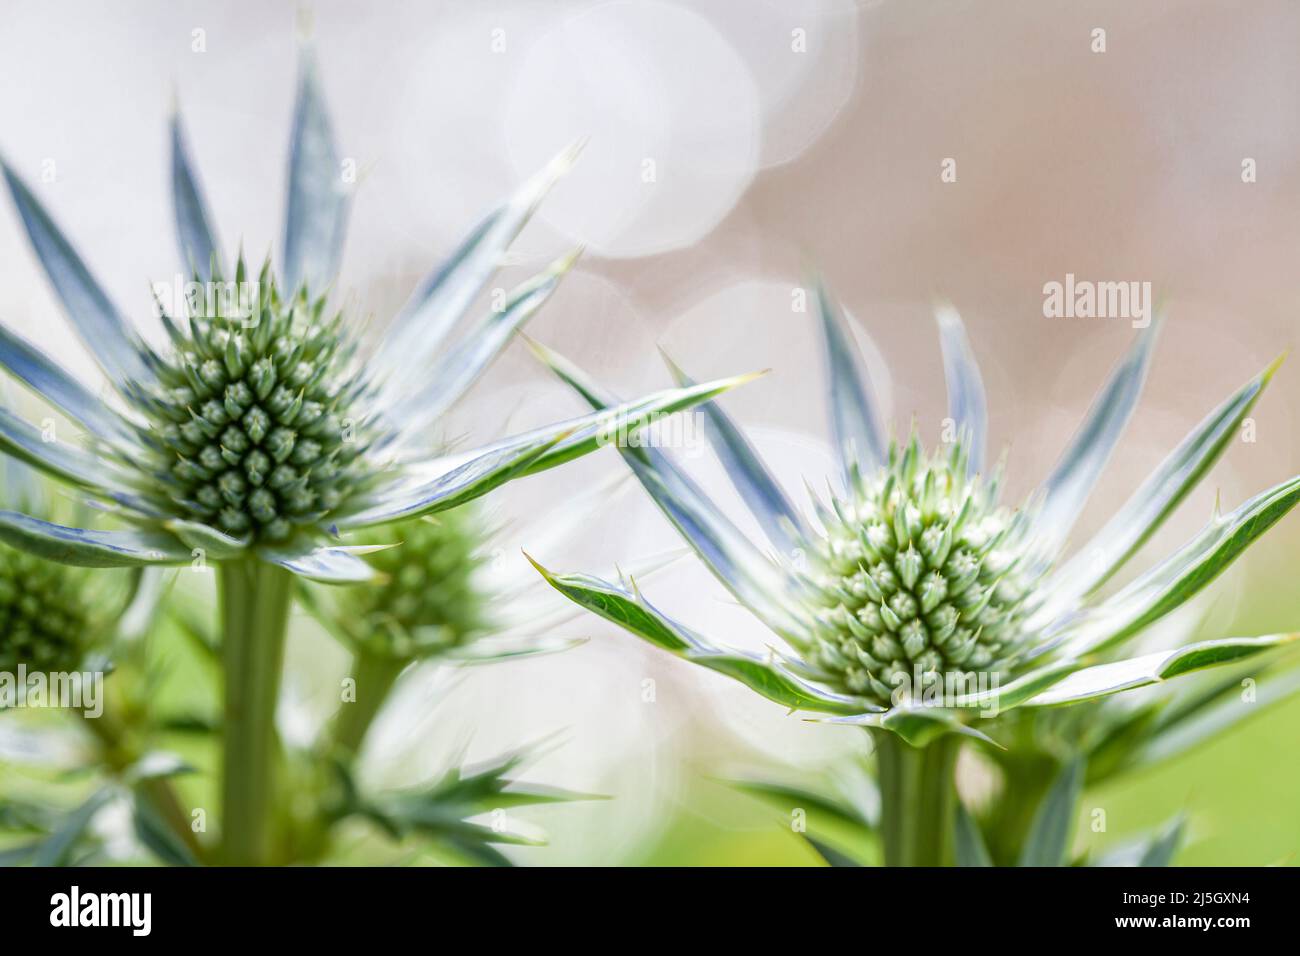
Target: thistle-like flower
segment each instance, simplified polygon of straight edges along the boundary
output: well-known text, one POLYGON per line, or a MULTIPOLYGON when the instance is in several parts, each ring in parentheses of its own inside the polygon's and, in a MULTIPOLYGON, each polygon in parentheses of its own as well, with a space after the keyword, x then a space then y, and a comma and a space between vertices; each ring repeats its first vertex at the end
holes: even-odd
MULTIPOLYGON (((15 674, 20 664, 31 671, 52 672, 75 670, 85 653, 96 615, 88 598, 85 572, 43 560, 0 544, 0 673, 15 674)), ((7 467, 0 470, 4 477, 0 498, 7 506, 20 506, 44 513, 46 506, 38 484, 21 464, 10 460, 7 467)))
POLYGON ((21 663, 31 670, 60 671, 73 669, 81 652, 87 625, 87 609, 83 605, 80 588, 66 568, 6 547, 0 547, 0 641, 0 672, 13 673, 21 663))
MULTIPOLYGON (((36 197, 6 162, 2 170, 34 249, 74 328, 95 356, 115 394, 107 403, 12 329, 0 324, 0 365, 85 430, 88 447, 54 442, 24 419, 0 408, 0 449, 81 490, 125 525, 95 530, 64 526, 21 511, 0 511, 0 541, 48 560, 90 567, 216 564, 224 668, 221 862, 256 865, 277 861, 286 845, 277 835, 281 748, 274 728, 285 637, 297 577, 341 585, 381 580, 386 559, 365 560, 387 541, 346 537, 463 505, 508 481, 558 465, 606 445, 609 432, 639 429, 659 416, 704 402, 745 379, 673 389, 466 451, 453 451, 431 430, 552 294, 578 254, 570 253, 505 296, 501 304, 475 323, 461 323, 550 186, 573 163, 578 149, 567 149, 493 212, 420 284, 376 345, 363 340, 359 325, 328 303, 342 248, 349 201, 344 173, 310 57, 302 57, 290 146, 284 239, 275 270, 268 261, 253 283, 240 255, 232 273, 216 237, 178 118, 172 121, 172 193, 182 256, 193 282, 184 284, 183 309, 159 296, 159 320, 171 346, 155 351, 112 303, 36 197)), ((385 692, 415 650, 403 638, 462 640, 475 617, 470 604, 455 609, 456 593, 434 594, 403 559, 387 569, 391 646, 387 655, 357 646, 364 702, 339 726, 340 748, 354 751, 385 692)), ((428 530, 415 525, 413 568, 429 571, 428 530)), ((462 559, 465 541, 445 540, 447 559, 462 559)))
MULTIPOLYGON (((399 664, 435 659, 452 663, 483 663, 573 648, 575 641, 552 634, 555 627, 581 613, 532 574, 527 565, 507 560, 504 527, 488 508, 472 504, 359 534, 361 545, 376 547, 363 558, 379 572, 373 581, 344 589, 310 588, 303 591, 310 610, 343 644, 362 655, 385 658, 399 664)), ((528 541, 533 533, 557 540, 566 539, 576 523, 609 503, 610 483, 599 483, 538 520, 529 522, 510 537, 528 541)), ((662 558, 647 563, 645 571, 662 566, 667 560, 662 558)))
MULTIPOLYGON (((20 665, 32 674, 79 671, 90 656, 107 652, 106 637, 122 629, 128 613, 142 614, 148 594, 136 572, 128 587, 120 572, 115 581, 93 576, 85 570, 50 561, 0 543, 0 673, 14 679, 20 665), (133 612, 135 601, 142 602, 133 612)), ((47 519, 72 511, 67 502, 53 497, 37 472, 13 458, 0 460, 0 508, 18 508, 47 519)))
MULTIPOLYGON (((1294 638, 1291 634, 1214 640, 1114 661, 1112 651, 1190 599, 1300 500, 1300 477, 1281 483, 1212 521, 1192 540, 1111 597, 1097 591, 1134 553, 1218 458, 1276 369, 1272 364, 1208 414, 1091 542, 1063 560, 1066 538, 1137 404, 1159 325, 1144 329, 1102 390, 1060 462, 1025 507, 1015 511, 999 503, 998 477, 984 474, 986 415, 981 377, 962 323, 949 306, 937 311, 951 408, 959 437, 946 449, 927 455, 914 435, 904 449, 886 440, 861 361, 837 304, 819 286, 817 300, 830 376, 831 425, 844 466, 827 504, 814 495, 811 516, 796 509, 742 433, 713 401, 705 407, 716 452, 774 550, 762 552, 659 450, 627 447, 622 454, 648 492, 721 582, 791 648, 765 656, 724 648, 655 609, 629 580, 614 583, 582 575, 542 574, 567 597, 659 646, 744 682, 761 694, 792 708, 835 715, 825 719, 893 732, 918 747, 950 731, 983 737, 989 718, 1016 707, 1040 707, 1094 699, 1253 655, 1294 638)), ((563 358, 538 346, 539 355, 595 409, 611 406, 615 400, 563 358)), ((679 385, 691 381, 674 366, 679 385)))
MULTIPOLYGON (((399 679, 416 665, 447 666, 477 665, 559 652, 583 643, 554 632, 583 611, 558 595, 520 559, 512 561, 505 535, 525 541, 565 541, 576 526, 617 501, 622 479, 598 482, 538 519, 509 522, 489 506, 473 503, 385 528, 362 532, 361 541, 396 541, 396 546, 378 548, 363 557, 379 572, 375 580, 345 588, 310 586, 300 589, 301 598, 314 617, 354 655, 350 669, 354 693, 340 707, 319 749, 348 761, 362 749, 370 727, 399 679)), ((660 555, 636 569, 648 574, 670 562, 660 555)))
POLYGON ((13 512, 0 513, 0 540, 50 559, 89 567, 189 563, 199 554, 216 562, 250 555, 308 578, 341 583, 371 577, 373 568, 340 539, 351 530, 411 519, 468 501, 515 477, 540 471, 596 449, 609 426, 637 427, 655 416, 690 406, 732 386, 736 380, 657 393, 635 402, 507 438, 476 450, 447 453, 425 435, 552 294, 576 252, 521 286, 452 344, 461 320, 550 186, 574 161, 576 148, 565 151, 480 224, 418 288, 377 347, 364 348, 356 324, 326 304, 341 252, 349 201, 330 125, 309 58, 303 57, 292 134, 284 240, 278 273, 266 264, 253 285, 241 259, 229 274, 177 118, 172 123, 172 183, 181 252, 201 292, 186 295, 187 316, 160 315, 173 347, 162 355, 147 344, 110 300, 36 197, 7 163, 4 174, 30 239, 73 327, 94 354, 121 401, 105 403, 52 359, 7 327, 0 327, 0 365, 85 429, 90 449, 47 441, 27 422, 6 412, 0 422, 0 447, 108 504, 131 528, 116 530, 72 529, 13 512))
POLYGON ((904 452, 891 445, 887 465, 869 480, 853 467, 850 493, 843 499, 832 495, 831 508, 818 508, 822 532, 814 543, 813 570, 799 576, 817 608, 806 651, 810 663, 826 675, 826 682, 843 693, 863 695, 886 707, 898 688, 911 682, 914 672, 942 674, 998 670, 1012 660, 1025 643, 1025 598, 1032 578, 1017 557, 1014 514, 997 504, 996 485, 967 472, 964 445, 955 442, 947 454, 926 457, 915 435, 904 452))
POLYGON ((477 579, 484 559, 481 549, 485 534, 480 515, 469 505, 430 518, 407 521, 382 531, 368 532, 374 544, 382 544, 381 536, 396 536, 401 546, 376 551, 365 558, 383 577, 371 585, 346 589, 339 594, 339 608, 333 619, 353 643, 371 653, 406 661, 453 651, 487 630, 486 597, 477 579))

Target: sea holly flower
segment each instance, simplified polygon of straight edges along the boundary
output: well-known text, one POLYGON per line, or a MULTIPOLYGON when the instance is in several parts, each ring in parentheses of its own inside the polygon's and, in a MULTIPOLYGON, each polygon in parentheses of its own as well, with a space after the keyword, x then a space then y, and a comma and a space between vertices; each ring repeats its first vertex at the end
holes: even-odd
MULTIPOLYGON (((58 798, 33 803, 7 795, 0 803, 0 835, 17 837, 19 843, 0 852, 3 862, 57 865, 96 851, 96 840, 84 832, 97 811, 119 797, 140 827, 149 827, 153 846, 164 839, 180 853, 188 855, 194 843, 188 820, 167 778, 180 762, 166 762, 164 753, 146 753, 140 748, 135 728, 124 725, 121 694, 110 693, 122 675, 122 642, 152 622, 160 594, 154 570, 117 571, 112 579, 0 545, 0 720, 14 720, 30 707, 53 708, 77 718, 76 735, 63 734, 59 724, 41 722, 38 740, 57 743, 52 752, 67 754, 66 775, 83 792, 85 770, 103 770, 107 781, 88 799, 63 812, 58 798)), ((72 509, 67 502, 51 496, 37 474, 14 458, 0 462, 0 506, 50 518, 72 509)), ((31 742, 9 753, 16 760, 38 755, 48 761, 51 755, 31 742)))
POLYGON ((354 319, 328 305, 343 243, 350 198, 312 58, 302 57, 291 135, 284 235, 278 266, 264 265, 254 286, 241 256, 230 273, 178 117, 171 122, 172 190, 182 257, 198 289, 185 285, 183 310, 161 301, 160 320, 171 345, 165 352, 152 348, 106 294, 35 195, 6 161, 2 170, 32 245, 73 327, 97 360, 115 396, 107 402, 8 326, 0 325, 0 365, 86 431, 88 448, 48 441, 31 423, 6 411, 0 418, 0 448, 76 488, 112 512, 124 526, 102 530, 60 525, 20 511, 0 511, 0 541, 48 560, 90 567, 208 564, 218 566, 225 676, 224 860, 239 863, 266 862, 273 848, 274 716, 286 626, 296 578, 346 584, 374 579, 376 570, 348 534, 461 506, 514 478, 536 473, 597 449, 611 427, 637 428, 658 417, 709 399, 744 379, 666 390, 629 403, 511 436, 472 450, 450 450, 429 433, 546 300, 577 257, 573 252, 505 296, 503 305, 474 321, 462 322, 550 186, 573 163, 577 148, 566 150, 483 220, 417 288, 376 346, 364 341, 354 319))
POLYGON ((15 673, 20 664, 33 671, 68 671, 74 669, 81 654, 89 610, 84 604, 81 584, 67 568, 3 546, 0 550, 0 635, 0 672, 15 673))
MULTIPOLYGON (((78 672, 95 636, 112 623, 113 615, 104 613, 104 594, 96 601, 85 571, 53 563, 0 544, 0 672, 11 683, 12 694, 0 694, 0 710, 22 702, 16 698, 24 692, 18 677, 20 666, 26 673, 78 672)), ((0 506, 25 508, 46 515, 51 505, 38 479, 23 465, 9 458, 0 470, 0 506)))
MULTIPOLYGON (((361 751, 371 725, 408 669, 475 666, 561 652, 583 642, 557 634, 555 630, 583 612, 537 577, 515 548, 515 540, 561 546, 584 521, 598 521, 617 506, 627 485, 621 475, 594 484, 540 516, 508 521, 494 508, 476 503, 364 533, 400 545, 380 548, 364 556, 381 573, 377 579, 347 588, 305 585, 301 592, 303 603, 328 632, 352 653, 349 692, 317 749, 347 762, 361 751)), ((633 568, 638 575, 652 575, 683 553, 654 556, 633 568)))
MULTIPOLYGON (((52 559, 89 566, 189 564, 197 549, 213 561, 251 556, 312 579, 347 582, 371 576, 371 567, 339 541, 341 533, 452 508, 520 475, 535 473, 595 449, 610 422, 644 423, 654 416, 694 404, 735 383, 665 391, 612 410, 513 436, 478 449, 447 454, 425 435, 553 292, 575 258, 571 254, 512 292, 503 307, 480 320, 453 346, 447 341, 548 189, 576 156, 569 149, 489 216, 418 288, 379 345, 363 355, 358 328, 325 304, 341 248, 348 197, 337 186, 339 162, 310 61, 302 72, 292 139, 282 277, 264 265, 250 297, 241 293, 232 314, 229 296, 197 296, 187 320, 161 315, 173 349, 162 355, 150 348, 108 298, 35 196, 7 164, 4 174, 30 238, 75 330, 92 351, 125 407, 105 405, 50 358, 7 327, 0 331, 0 364, 86 430, 91 450, 48 442, 29 423, 7 413, 0 429, 2 448, 111 505, 133 528, 96 532, 56 526, 18 514, 0 515, 0 539, 52 559)), ((222 284, 222 260, 177 119, 173 121, 173 187, 182 252, 201 281, 222 284)), ((241 291, 250 281, 241 258, 232 277, 241 291)))
MULTIPOLYGON (((344 589, 304 583, 300 597, 315 618, 352 653, 346 692, 330 722, 317 735, 305 757, 321 797, 299 827, 292 860, 313 861, 336 851, 330 839, 334 827, 346 818, 366 819, 389 843, 398 842, 404 852, 431 844, 452 850, 458 858, 485 865, 509 865, 509 859, 497 845, 536 845, 540 839, 511 831, 503 816, 508 808, 590 798, 583 794, 530 785, 517 779, 525 761, 541 754, 539 747, 529 747, 478 766, 453 767, 436 779, 414 787, 375 786, 388 772, 422 762, 430 738, 409 720, 440 726, 428 709, 456 679, 453 669, 564 651, 582 642, 554 634, 556 628, 582 612, 537 577, 506 539, 564 541, 583 520, 598 520, 602 509, 616 507, 624 481, 600 481, 540 517, 507 522, 492 506, 476 502, 369 533, 400 543, 364 555, 382 576, 344 589), (401 735, 369 735, 377 717, 387 708, 404 717, 401 735), (418 685, 419 694, 403 694, 403 684, 418 685), (493 825, 474 819, 490 813, 493 825)), ((646 575, 669 563, 663 555, 637 569, 646 575)))
MULTIPOLYGON (((339 641, 358 654, 389 658, 400 665, 423 660, 475 664, 548 653, 573 647, 575 642, 552 634, 556 624, 582 613, 537 578, 524 560, 512 551, 512 541, 545 541, 558 545, 569 539, 582 520, 590 520, 620 500, 625 483, 619 479, 597 482, 541 516, 510 522, 490 507, 475 503, 360 533, 360 541, 375 548, 363 557, 379 573, 371 581, 349 588, 310 587, 303 591, 309 609, 339 641)), ((659 556, 637 569, 648 573, 666 565, 671 556, 659 556)))
MULTIPOLYGON (((1143 330, 1104 386, 1056 467, 1023 507, 1013 510, 999 500, 999 469, 985 473, 986 411, 981 375, 962 323, 950 306, 937 311, 951 411, 959 436, 948 448, 926 453, 915 435, 904 447, 886 437, 863 364, 838 306, 820 285, 816 297, 829 374, 830 424, 843 465, 826 502, 813 493, 809 510, 797 509, 741 431, 714 402, 704 406, 718 456, 773 549, 767 553, 740 531, 666 455, 657 449, 623 448, 624 458, 655 501, 719 580, 787 646, 764 655, 727 648, 657 610, 633 583, 539 570, 563 595, 668 651, 728 675, 789 708, 823 713, 819 719, 867 727, 876 741, 882 785, 886 857, 891 862, 940 862, 951 858, 953 787, 937 782, 930 820, 888 796, 899 780, 950 780, 960 737, 997 738, 999 716, 1018 708, 1041 708, 1089 701, 1250 657, 1292 640, 1292 634, 1212 640, 1117 660, 1114 652, 1195 595, 1300 500, 1300 477, 1283 482, 1213 520, 1189 542, 1109 597, 1099 590, 1126 563, 1219 457, 1277 368, 1274 362, 1212 411, 1175 449, 1093 539, 1066 555, 1067 537, 1137 405, 1160 323, 1143 330), (801 568, 793 556, 812 556, 801 568)), ((538 355, 594 409, 612 406, 616 399, 561 356, 537 346, 538 355)), ((691 380, 673 365, 679 385, 691 380)))
POLYGON ((354 645, 371 653, 405 661, 446 653, 462 646, 488 629, 484 596, 476 580, 485 557, 481 550, 487 534, 480 515, 469 505, 427 518, 410 520, 379 531, 368 532, 374 545, 383 544, 386 535, 398 538, 401 547, 380 549, 365 558, 383 576, 369 586, 342 589, 338 594, 340 607, 335 619, 354 645))

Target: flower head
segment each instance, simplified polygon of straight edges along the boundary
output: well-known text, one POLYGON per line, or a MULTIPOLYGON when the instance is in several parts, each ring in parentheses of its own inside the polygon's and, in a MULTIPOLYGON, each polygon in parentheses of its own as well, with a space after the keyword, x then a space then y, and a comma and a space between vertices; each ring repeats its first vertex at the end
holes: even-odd
POLYGON ((147 412, 151 434, 159 440, 147 451, 153 460, 148 468, 158 478, 156 494, 191 521, 207 524, 230 536, 246 536, 252 541, 283 542, 334 514, 364 484, 363 456, 372 426, 363 425, 361 436, 345 431, 364 380, 346 365, 352 344, 339 314, 323 319, 324 299, 309 302, 303 293, 290 303, 282 302, 268 266, 263 269, 258 288, 264 289, 252 316, 190 315, 187 333, 174 332, 175 354, 160 362, 154 387, 136 399, 147 412))
POLYGON ((379 655, 400 659, 412 659, 453 651, 490 629, 485 589, 479 579, 483 558, 480 547, 487 536, 480 516, 471 505, 443 512, 433 517, 403 522, 381 532, 368 532, 362 538, 379 545, 381 538, 397 538, 401 547, 378 550, 365 559, 380 572, 380 579, 368 585, 344 590, 339 596, 339 606, 331 617, 351 642, 379 655))
MULTIPOLYGON (((1018 706, 1039 707, 1094 699, 1253 655, 1297 637, 1291 634, 1206 641, 1122 660, 1113 651, 1189 600, 1300 500, 1300 477, 1281 483, 1209 523, 1194 539, 1111 596, 1101 597, 1100 587, 1125 564, 1217 459, 1275 371, 1276 362, 1228 398, 1191 432, 1098 534, 1072 555, 1063 553, 1070 529, 1118 442, 1139 397, 1160 323, 1143 331, 1105 385, 1058 465, 1022 509, 1000 504, 997 479, 984 474, 986 418, 983 384, 964 327, 950 306, 937 312, 956 441, 927 455, 915 435, 904 449, 886 439, 862 362, 838 307, 821 285, 816 296, 830 378, 831 427, 843 466, 827 503, 813 493, 811 514, 797 509, 741 431, 713 401, 704 407, 716 453, 773 550, 766 553, 735 526, 663 452, 623 448, 624 458, 649 493, 719 580, 790 648, 764 655, 726 648, 656 610, 633 583, 539 571, 566 597, 663 648, 726 675, 789 707, 837 715, 827 719, 893 731, 917 745, 948 731, 980 735, 981 721, 1018 706)), ((535 347, 542 359, 596 409, 615 399, 555 352, 535 347)), ((669 362, 680 386, 691 379, 669 362)))
POLYGON ((13 673, 21 663, 31 670, 60 671, 74 669, 83 652, 88 628, 89 611, 82 598, 83 591, 70 569, 0 545, 0 672, 13 673))
MULTIPOLYGON (((94 639, 110 620, 102 611, 104 594, 90 586, 86 573, 0 544, 0 673, 14 674, 21 664, 30 671, 53 672, 77 670, 94 639)), ((39 479, 25 466, 11 459, 0 470, 0 503, 5 507, 21 507, 46 516, 52 509, 39 479)))
POLYGON ((995 489, 967 471, 961 443, 955 443, 947 454, 926 456, 915 438, 902 452, 891 445, 888 463, 869 479, 853 469, 849 492, 821 510, 822 533, 816 536, 812 570, 803 575, 813 599, 815 625, 810 631, 808 661, 827 674, 827 683, 846 693, 860 694, 887 706, 899 685, 911 680, 914 672, 942 674, 999 671, 1026 645, 1025 602, 1032 580, 1022 565, 1014 513, 996 503, 995 489))
POLYGON ((378 345, 367 348, 353 319, 327 304, 342 248, 350 198, 312 60, 304 55, 292 128, 284 240, 278 271, 267 264, 250 284, 241 258, 231 280, 178 118, 172 123, 172 190, 182 256, 199 292, 186 298, 185 316, 158 309, 171 349, 151 348, 113 304, 31 190, 7 163, 2 169, 33 246, 75 329, 98 360, 116 396, 107 403, 21 336, 0 325, 0 365, 87 431, 90 450, 49 441, 28 422, 5 411, 0 417, 0 448, 109 504, 130 527, 116 531, 63 527, 20 513, 0 514, 0 540, 54 560, 89 566, 191 563, 197 556, 219 561, 250 554, 304 576, 338 583, 370 578, 374 569, 341 540, 347 531, 415 518, 461 504, 514 478, 546 469, 598 448, 611 423, 631 428, 714 396, 742 379, 664 391, 622 406, 509 437, 473 451, 451 453, 428 436, 431 429, 552 294, 578 254, 570 253, 505 297, 504 304, 465 329, 462 320, 544 195, 576 157, 577 147, 566 150, 484 220, 416 290, 378 345))

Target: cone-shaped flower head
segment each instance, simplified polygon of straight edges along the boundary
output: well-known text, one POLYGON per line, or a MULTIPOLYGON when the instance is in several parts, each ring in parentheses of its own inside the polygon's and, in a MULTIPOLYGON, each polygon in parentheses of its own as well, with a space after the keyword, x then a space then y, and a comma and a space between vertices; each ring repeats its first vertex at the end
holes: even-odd
POLYGON ((961 444, 942 456, 926 456, 915 439, 901 454, 892 446, 888 465, 867 479, 854 470, 849 495, 834 498, 814 550, 813 569, 806 575, 819 610, 808 651, 809 662, 825 671, 832 686, 888 705, 896 690, 917 672, 938 674, 1000 671, 1023 646, 1029 577, 1022 569, 1014 513, 997 505, 989 485, 968 472, 961 444))
MULTIPOLYGON (((30 671, 53 672, 77 669, 93 638, 105 620, 102 610, 104 591, 91 587, 85 571, 45 560, 0 544, 0 673, 14 674, 20 664, 30 671)), ((0 507, 21 507, 45 516, 51 505, 38 476, 21 463, 9 459, 0 468, 0 507)))
POLYGON ((161 494, 190 521, 208 524, 231 536, 245 536, 254 541, 285 542, 299 529, 318 525, 352 497, 366 478, 361 467, 369 430, 352 418, 361 380, 348 366, 351 347, 340 313, 325 321, 323 298, 309 303, 305 295, 283 302, 267 268, 262 271, 255 314, 247 317, 218 314, 190 316, 188 334, 176 331, 176 352, 159 366, 156 385, 146 398, 152 433, 161 441, 151 451, 161 494))
MULTIPOLYGON (((842 466, 827 500, 812 492, 811 514, 796 507, 738 426, 713 401, 703 407, 712 445, 772 550, 763 550, 724 515, 666 453, 654 448, 623 448, 625 459, 646 490, 719 580, 790 649, 760 654, 723 647, 653 607, 633 582, 541 572, 564 596, 663 648, 736 679, 787 707, 838 715, 830 719, 897 732, 918 745, 947 730, 975 734, 980 721, 1019 706, 1040 707, 1094 699, 1259 653, 1296 637, 1290 634, 1208 641, 1115 661, 1115 649, 1186 602, 1300 500, 1300 477, 1281 483, 1211 521, 1199 535, 1113 595, 1101 597, 1100 587, 1127 562, 1218 458, 1274 373, 1276 362, 1214 409, 1168 457, 1094 538, 1072 555, 1062 554, 1069 534, 1138 402, 1159 323, 1143 330, 1106 384, 1059 463, 1022 509, 1000 505, 997 479, 985 473, 986 412, 982 380, 963 326, 951 306, 938 309, 953 441, 928 456, 915 436, 903 450, 886 438, 865 368, 840 309, 820 284, 814 297, 827 352, 831 429, 842 466)), ((605 408, 616 399, 561 356, 538 347, 540 357, 592 407, 605 408)), ((680 386, 692 381, 669 362, 680 386)))
MULTIPOLYGON (((616 521, 622 510, 623 477, 615 475, 612 480, 598 481, 541 513, 510 518, 490 505, 474 502, 425 517, 362 531, 355 536, 364 560, 377 572, 373 579, 347 588, 307 587, 300 590, 307 608, 341 643, 362 655, 405 662, 435 658, 448 665, 479 664, 554 653, 574 647, 583 641, 561 632, 564 625, 583 613, 533 574, 518 549, 520 543, 565 543, 583 522, 616 521)), ((659 555, 634 566, 638 573, 651 574, 671 563, 671 556, 659 555)))
POLYGON ((402 659, 414 659, 455 649, 489 628, 485 595, 477 579, 483 560, 480 552, 485 533, 474 506, 464 506, 427 518, 403 522, 379 532, 366 532, 363 538, 378 545, 383 540, 400 542, 400 547, 386 548, 367 555, 366 560, 381 573, 380 580, 341 591, 336 620, 351 639, 372 653, 402 659))
POLYGON ((350 197, 311 57, 304 55, 292 130, 282 259, 250 283, 241 259, 231 277, 178 119, 172 123, 172 189, 185 274, 181 306, 160 300, 158 310, 171 347, 160 352, 147 344, 107 296, 34 193, 6 163, 2 168, 30 240, 73 326, 98 360, 115 394, 106 401, 22 337, 0 324, 0 365, 83 428, 90 446, 54 442, 28 422, 0 408, 0 448, 87 492, 118 513, 130 528, 100 531, 60 526, 20 513, 0 513, 0 540, 53 560, 88 566, 187 564, 199 557, 219 561, 250 554, 309 578, 338 583, 369 579, 375 570, 343 539, 348 532, 423 516, 462 504, 514 478, 549 468, 601 447, 610 429, 634 430, 663 415, 707 400, 744 379, 664 391, 598 413, 525 432, 477 449, 449 453, 436 434, 441 418, 553 293, 578 254, 564 255, 538 276, 519 285, 476 323, 462 322, 548 189, 576 158, 577 148, 568 149, 487 216, 419 286, 378 343, 362 343, 355 317, 331 308, 327 300, 341 253, 350 197))
POLYGON ((84 602, 84 575, 64 566, 0 545, 0 672, 13 674, 21 663, 30 671, 63 671, 75 669, 84 650, 88 632, 90 613, 84 602))

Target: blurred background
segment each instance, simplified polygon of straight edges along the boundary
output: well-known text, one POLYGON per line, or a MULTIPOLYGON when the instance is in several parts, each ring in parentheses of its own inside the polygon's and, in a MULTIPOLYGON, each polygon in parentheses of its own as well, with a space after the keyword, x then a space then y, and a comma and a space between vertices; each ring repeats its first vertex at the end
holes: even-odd
MULTIPOLYGON (((1150 282, 1169 315, 1143 401, 1076 534, 1094 528, 1207 410, 1296 341, 1300 325, 1300 3, 1178 2, 741 0, 574 2, 314 2, 306 12, 340 148, 360 173, 339 292, 382 326, 432 264, 497 200, 576 136, 590 137, 584 155, 516 245, 506 285, 580 242, 587 254, 529 331, 627 394, 667 385, 659 345, 697 378, 769 368, 773 373, 725 399, 793 493, 829 472, 819 341, 798 294, 810 268, 821 272, 855 318, 876 391, 900 430, 914 419, 927 442, 937 440, 946 403, 931 305, 947 297, 966 320, 989 394, 992 446, 1008 449, 1008 498, 1018 502, 1049 469, 1134 331, 1126 319, 1044 318, 1044 283, 1066 279, 1150 282)), ((301 8, 292 2, 149 0, 115 3, 4 0, 0 52, 0 147, 76 241, 99 279, 151 337, 149 282, 171 280, 179 266, 169 204, 166 117, 179 103, 222 241, 256 259, 277 250, 301 8)), ((859 731, 811 726, 719 677, 694 670, 589 617, 563 628, 592 640, 571 653, 414 683, 380 723, 369 759, 377 779, 433 772, 465 747, 471 758, 562 731, 531 777, 615 799, 529 812, 552 836, 548 847, 515 852, 520 863, 782 864, 814 860, 771 810, 717 782, 728 775, 836 774, 865 750, 859 731)), ((1300 847, 1300 701, 1267 712, 1200 752, 1086 798, 1107 811, 1109 833, 1080 832, 1081 846, 1103 846, 1187 810, 1193 835, 1180 863, 1292 864, 1300 847)), ((597 571, 680 546, 669 525, 636 488, 624 487, 560 542, 529 533, 581 486, 620 473, 612 450, 507 488, 493 506, 513 520, 493 558, 500 574, 527 576, 521 545, 553 569, 597 571)), ((1227 507, 1300 470, 1300 369, 1284 366, 1240 440, 1143 553, 1149 557, 1172 549, 1206 521, 1218 493, 1227 507)), ((1284 630, 1300 623, 1300 519, 1288 518, 1232 570, 1177 625, 1205 637, 1284 630)), ((482 439, 580 411, 517 342, 457 410, 449 430, 482 439)), ((67 331, 10 203, 0 203, 0 315, 85 376, 95 366, 67 331)), ((720 640, 760 649, 770 638, 689 558, 645 583, 650 598, 720 640)), ((289 735, 326 714, 345 656, 305 622, 294 635, 283 721, 289 735)), ((681 459, 725 503, 733 500, 712 458, 688 446, 681 459)))

